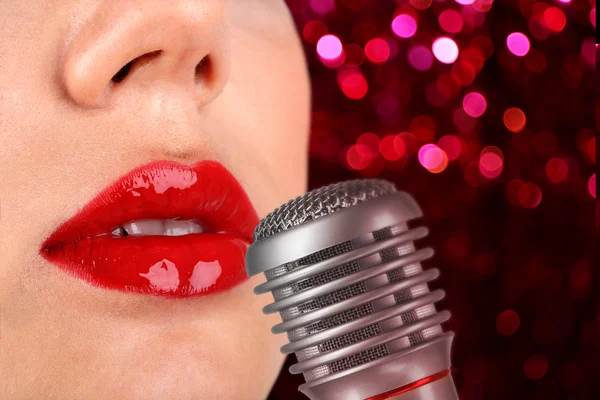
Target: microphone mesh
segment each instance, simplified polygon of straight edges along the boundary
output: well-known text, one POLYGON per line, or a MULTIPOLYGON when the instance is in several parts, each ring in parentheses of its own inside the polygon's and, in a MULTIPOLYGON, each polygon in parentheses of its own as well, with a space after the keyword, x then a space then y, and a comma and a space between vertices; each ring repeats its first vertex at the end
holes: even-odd
POLYGON ((377 197, 397 191, 394 185, 388 181, 373 179, 359 179, 337 183, 319 188, 289 201, 266 216, 259 224, 255 230, 253 237, 254 241, 259 241, 275 234, 305 223, 309 221, 335 212, 343 208, 350 207, 377 197))

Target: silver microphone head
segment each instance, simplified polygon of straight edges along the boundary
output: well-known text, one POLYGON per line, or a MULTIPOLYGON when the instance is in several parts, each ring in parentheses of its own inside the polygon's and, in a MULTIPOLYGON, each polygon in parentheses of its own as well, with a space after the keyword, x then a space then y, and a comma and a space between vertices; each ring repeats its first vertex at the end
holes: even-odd
POLYGON ((424 227, 409 227, 408 222, 423 215, 420 208, 410 195, 396 189, 391 182, 373 179, 360 179, 325 186, 291 200, 265 217, 254 231, 254 240, 245 257, 248 276, 263 272, 268 280, 254 289, 257 294, 272 292, 275 302, 262 309, 266 314, 278 312, 284 321, 271 329, 275 333, 287 333, 290 342, 280 349, 287 354, 294 352, 299 362, 290 368, 290 372, 304 374, 305 382, 299 389, 311 399, 352 400, 395 398, 406 400, 441 399, 458 399, 450 373, 450 350, 453 332, 444 333, 440 324, 451 317, 448 311, 437 312, 433 303, 445 297, 442 290, 430 291, 427 283, 440 275, 437 269, 423 270, 420 262, 434 255, 431 248, 416 249, 413 241, 426 236, 429 231, 424 227))

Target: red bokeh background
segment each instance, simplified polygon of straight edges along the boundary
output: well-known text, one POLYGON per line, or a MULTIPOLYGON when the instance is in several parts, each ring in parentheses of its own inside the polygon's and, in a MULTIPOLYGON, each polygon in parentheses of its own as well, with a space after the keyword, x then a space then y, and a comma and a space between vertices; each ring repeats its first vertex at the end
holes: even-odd
MULTIPOLYGON (((432 286, 445 288, 447 296, 438 306, 452 311, 453 318, 443 326, 456 333, 452 354, 453 374, 461 399, 599 399, 600 314, 595 246, 597 234, 595 167, 597 142, 594 116, 597 112, 594 77, 596 55, 595 0, 288 0, 305 50, 312 82, 313 97, 310 154, 310 189, 338 181, 360 177, 380 177, 394 182, 398 188, 412 194, 421 205, 431 235, 421 243, 435 247, 437 254, 424 265, 440 267, 442 275, 432 286)), ((296 389, 304 380, 286 371, 296 361, 293 355, 287 361, 269 399, 304 399, 296 389)))

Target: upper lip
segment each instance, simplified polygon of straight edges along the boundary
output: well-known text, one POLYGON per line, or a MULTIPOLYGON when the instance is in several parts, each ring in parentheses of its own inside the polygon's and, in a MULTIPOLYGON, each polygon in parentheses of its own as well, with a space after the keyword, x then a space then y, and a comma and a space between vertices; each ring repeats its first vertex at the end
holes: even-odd
POLYGON ((238 200, 248 197, 234 177, 223 179, 223 175, 212 176, 211 170, 216 168, 225 169, 219 163, 212 161, 204 161, 192 167, 169 161, 157 161, 135 169, 104 190, 75 216, 60 226, 42 245, 42 250, 50 250, 74 243, 82 239, 110 233, 114 228, 132 221, 148 219, 197 219, 209 226, 211 233, 227 233, 250 242, 258 219, 249 201, 245 202, 238 200), (150 190, 156 193, 165 193, 169 188, 180 189, 193 189, 174 191, 173 196, 144 196, 144 191, 150 190), (176 170, 176 174, 171 173, 176 170))

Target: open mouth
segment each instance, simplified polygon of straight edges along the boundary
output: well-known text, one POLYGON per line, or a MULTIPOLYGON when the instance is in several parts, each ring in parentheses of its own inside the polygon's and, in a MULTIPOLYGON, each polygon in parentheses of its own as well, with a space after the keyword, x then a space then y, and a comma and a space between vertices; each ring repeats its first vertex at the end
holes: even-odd
POLYGON ((124 176, 104 190, 78 213, 58 228, 42 245, 41 254, 48 260, 71 274, 99 287, 159 295, 182 296, 202 295, 229 289, 247 279, 244 267, 245 254, 258 218, 243 188, 228 170, 218 162, 204 161, 191 167, 173 162, 159 161, 137 168, 124 176))

